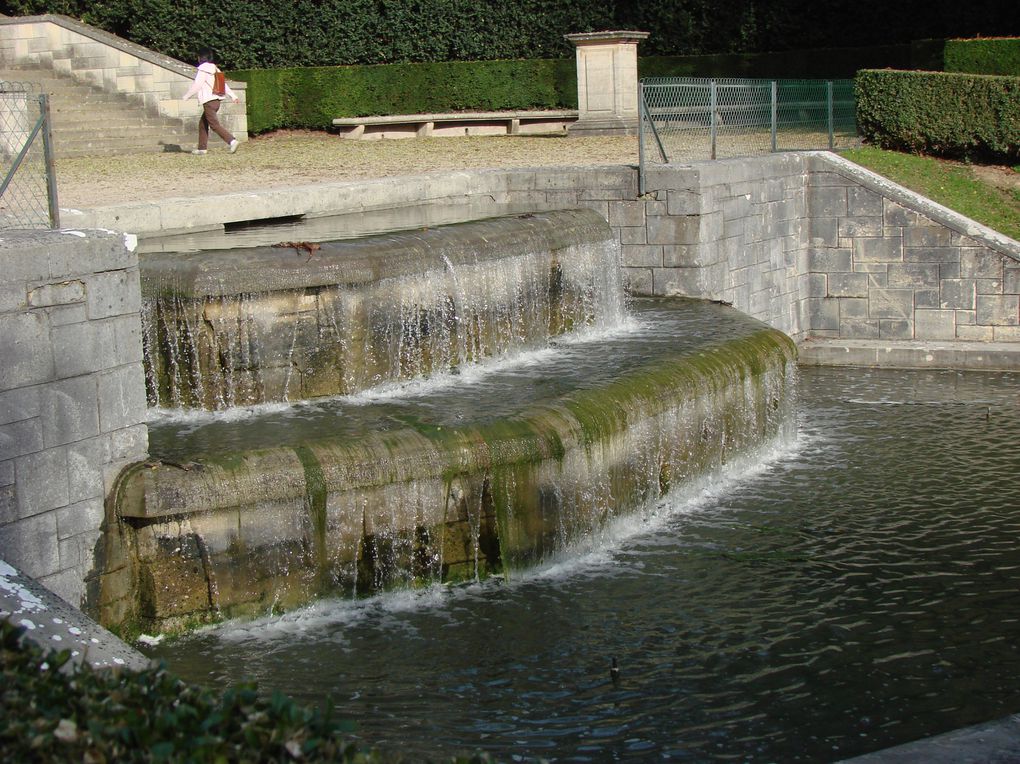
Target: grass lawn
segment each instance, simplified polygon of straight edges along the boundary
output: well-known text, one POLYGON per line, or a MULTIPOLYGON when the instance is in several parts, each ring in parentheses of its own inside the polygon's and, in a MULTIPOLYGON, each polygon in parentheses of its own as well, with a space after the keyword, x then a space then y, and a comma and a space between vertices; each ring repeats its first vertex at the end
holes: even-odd
POLYGON ((863 147, 843 152, 846 158, 883 176, 1014 239, 1020 239, 1020 167, 993 167, 955 162, 868 147, 863 147))

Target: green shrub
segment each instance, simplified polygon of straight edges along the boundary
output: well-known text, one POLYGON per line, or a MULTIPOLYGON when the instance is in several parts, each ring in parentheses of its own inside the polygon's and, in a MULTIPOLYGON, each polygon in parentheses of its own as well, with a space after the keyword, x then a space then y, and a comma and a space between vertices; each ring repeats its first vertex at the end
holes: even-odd
POLYGON ((1020 78, 950 73, 867 70, 858 73, 855 83, 859 130, 865 140, 877 146, 953 158, 1014 161, 1020 154, 1020 78))
POLYGON ((1020 38, 1004 38, 954 39, 945 41, 944 68, 946 72, 955 72, 997 75, 1020 76, 1020 38))
POLYGON ((231 71, 230 77, 249 83, 247 106, 249 132, 256 133, 283 128, 329 129, 334 118, 394 114, 486 110, 551 109, 577 108, 576 78, 573 59, 461 62, 231 71))
MULTIPOLYGON (((185 761, 198 763, 243 762, 349 762, 363 764, 400 760, 397 756, 361 751, 343 738, 352 726, 331 717, 330 711, 310 710, 277 693, 262 698, 253 684, 241 684, 218 695, 176 679, 161 667, 135 672, 120 670, 95 671, 86 664, 74 671, 68 670, 69 652, 43 654, 39 648, 21 637, 22 631, 5 620, 0 623, 0 663, 3 673, 0 712, 0 749, 6 762, 82 761, 91 762, 185 761)), ((470 758, 450 758, 450 762, 486 762, 489 758, 480 755, 470 758)))
POLYGON ((374 761, 343 740, 346 727, 325 713, 302 708, 278 693, 269 699, 260 698, 255 686, 246 683, 215 697, 211 692, 181 682, 160 667, 140 672, 93 670, 86 664, 76 671, 59 670, 68 662, 69 652, 44 654, 28 641, 19 641, 21 631, 5 620, 0 626, 3 678, 0 744, 8 761, 91 761, 126 762, 151 761, 292 761, 298 753, 307 761, 374 761))

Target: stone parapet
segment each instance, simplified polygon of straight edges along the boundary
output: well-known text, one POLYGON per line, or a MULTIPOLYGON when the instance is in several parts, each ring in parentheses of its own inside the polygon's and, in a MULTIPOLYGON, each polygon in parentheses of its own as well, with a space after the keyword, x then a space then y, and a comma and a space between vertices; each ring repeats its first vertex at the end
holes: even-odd
POLYGON ((812 223, 806 261, 813 280, 810 301, 816 317, 809 327, 813 337, 870 340, 966 341, 1020 343, 1020 244, 837 156, 816 154, 808 156, 807 211, 812 223))
POLYGON ((507 214, 584 207, 602 213, 620 240, 627 287, 633 295, 682 295, 723 301, 795 337, 1020 342, 1020 244, 828 152, 806 152, 653 167, 646 170, 646 194, 638 195, 637 168, 625 166, 557 167, 468 171, 221 195, 213 205, 206 199, 176 199, 62 213, 63 218, 91 227, 127 230, 143 236, 222 228, 223 224, 289 215, 349 215, 361 225, 374 213, 385 219, 394 209, 426 226, 507 214))
POLYGON ((86 577, 91 572, 104 518, 104 501, 122 466, 145 457, 147 447, 146 408, 142 362, 139 275, 133 237, 108 232, 52 231, 6 231, 0 243, 0 438, 0 556, 74 605, 82 603, 86 577))

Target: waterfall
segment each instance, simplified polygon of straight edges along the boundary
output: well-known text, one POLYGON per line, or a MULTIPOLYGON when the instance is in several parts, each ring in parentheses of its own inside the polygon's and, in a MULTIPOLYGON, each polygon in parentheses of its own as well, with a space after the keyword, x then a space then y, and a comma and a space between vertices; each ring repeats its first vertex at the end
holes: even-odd
POLYGON ((669 491, 719 471, 729 460, 772 442, 789 428, 795 392, 795 347, 788 337, 725 306, 683 299, 624 302, 616 241, 605 220, 590 210, 569 210, 321 245, 311 258, 271 247, 156 259, 145 264, 147 376, 153 405, 230 411, 165 419, 149 429, 153 461, 124 471, 115 494, 128 549, 110 559, 130 559, 137 590, 117 606, 116 621, 153 629, 179 629, 200 621, 286 610, 321 596, 361 596, 381 589, 509 575, 595 538, 615 521, 653 506, 669 491), (352 393, 441 375, 443 385, 407 386, 395 395, 349 397, 352 393), (238 418, 229 414, 248 402, 303 400, 238 418), (455 373, 477 365, 479 374, 455 373), (510 357, 521 363, 486 363, 510 357))
POLYGON ((592 211, 576 210, 452 226, 448 229, 391 235, 364 240, 323 244, 307 261, 312 283, 295 286, 291 271, 297 252, 284 248, 243 249, 203 255, 200 275, 188 270, 199 258, 161 254, 147 258, 142 268, 147 297, 143 313, 146 378, 150 406, 220 409, 251 404, 354 393, 383 384, 413 379, 547 344, 550 337, 585 327, 602 328, 619 323, 625 315, 618 263, 620 251, 605 221, 592 211), (266 275, 263 288, 236 290, 236 271, 262 263, 266 275), (369 256, 378 261, 369 266, 375 279, 361 275, 369 256))

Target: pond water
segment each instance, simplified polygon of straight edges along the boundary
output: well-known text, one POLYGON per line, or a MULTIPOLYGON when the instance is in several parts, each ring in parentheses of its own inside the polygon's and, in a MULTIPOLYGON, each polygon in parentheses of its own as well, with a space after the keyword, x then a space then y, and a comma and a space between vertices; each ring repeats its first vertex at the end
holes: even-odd
POLYGON ((229 623, 152 649, 180 677, 217 687, 248 678, 312 704, 331 697, 341 717, 353 719, 363 744, 400 752, 412 760, 480 749, 502 761, 715 760, 760 761, 832 761, 1020 711, 1020 376, 1010 374, 803 368, 796 438, 666 500, 543 567, 512 579, 384 595, 356 602, 334 601, 251 623, 229 623), (614 657, 620 667, 618 680, 609 675, 614 657))

